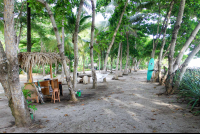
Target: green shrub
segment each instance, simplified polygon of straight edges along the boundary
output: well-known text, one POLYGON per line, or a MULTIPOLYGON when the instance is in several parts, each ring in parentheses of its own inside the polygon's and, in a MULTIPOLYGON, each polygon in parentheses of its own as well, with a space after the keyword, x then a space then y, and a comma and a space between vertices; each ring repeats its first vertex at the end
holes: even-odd
POLYGON ((28 105, 28 108, 32 109, 34 112, 38 109, 34 106, 36 105, 29 105, 33 102, 29 101, 28 101, 27 97, 31 97, 32 91, 28 90, 29 89, 24 89, 24 86, 22 90, 24 96, 25 96, 26 101, 28 105))
MULTIPOLYGON (((188 105, 192 105, 191 109, 192 111, 195 106, 199 106, 200 102, 200 70, 199 70, 195 69, 197 70, 186 70, 186 71, 183 77, 181 83, 180 81, 179 92, 180 97, 181 97, 185 98, 188 102, 188 105)), ((174 78, 176 81, 176 78, 180 75, 176 75, 174 78)))

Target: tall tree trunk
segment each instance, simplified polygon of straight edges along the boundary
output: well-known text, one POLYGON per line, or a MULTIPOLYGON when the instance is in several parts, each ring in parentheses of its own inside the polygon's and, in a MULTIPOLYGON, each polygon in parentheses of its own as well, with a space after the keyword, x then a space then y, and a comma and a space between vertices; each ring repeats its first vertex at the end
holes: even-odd
POLYGON ((97 79, 96 72, 94 68, 93 52, 93 48, 94 36, 95 20, 95 7, 94 2, 95 1, 91 0, 92 10, 92 19, 91 34, 91 38, 90 47, 90 51, 91 65, 92 72, 93 86, 92 88, 96 89, 97 83, 97 79))
POLYGON ((85 67, 84 69, 85 63, 84 65, 85 61, 85 57, 83 53, 82 59, 83 58, 82 62, 83 60, 83 74, 85 74, 85 67))
POLYGON ((134 72, 137 72, 137 57, 135 57, 135 61, 134 68, 134 72))
POLYGON ((79 6, 79 8, 76 21, 74 36, 74 64, 73 79, 73 86, 74 90, 76 90, 77 80, 77 74, 78 60, 78 47, 77 42, 78 44, 78 38, 79 26, 81 13, 83 6, 84 0, 81 0, 79 6))
POLYGON ((141 62, 141 59, 139 59, 139 61, 137 63, 137 70, 139 70, 139 66, 141 62))
POLYGON ((100 49, 101 53, 101 70, 103 70, 103 52, 102 48, 100 49))
POLYGON ((158 59, 158 74, 160 86, 162 84, 161 77, 162 79, 162 74, 161 70, 162 64, 162 59, 163 51, 165 44, 166 41, 165 38, 168 25, 171 14, 172 9, 174 4, 174 0, 172 0, 170 4, 170 8, 167 14, 167 19, 165 25, 164 27, 163 25, 164 29, 164 33, 163 31, 164 35, 163 33, 163 39, 160 51, 158 59))
MULTIPOLYGON (((69 75, 71 72, 71 65, 72 63, 70 59, 69 64, 69 75)), ((71 55, 71 52, 69 50, 69 55, 71 55)))
POLYGON ((64 68, 62 64, 62 67, 61 78, 62 83, 64 83, 64 68))
POLYGON ((101 62, 100 54, 98 53, 99 65, 99 73, 101 69, 101 67, 100 60, 101 62))
POLYGON ((118 53, 116 66, 115 73, 115 79, 118 80, 118 68, 119 62, 120 52, 121 44, 122 42, 119 43, 118 53))
POLYGON ((22 31, 23 26, 21 22, 20 25, 20 29, 19 34, 16 38, 16 43, 18 54, 20 52, 19 45, 22 31))
POLYGON ((27 1, 27 52, 31 52, 31 7, 30 9, 29 4, 27 1))
MULTIPOLYGON (((154 36, 153 34, 153 49, 151 54, 151 58, 154 58, 155 57, 155 53, 157 45, 155 45, 154 36)), ((160 18, 160 1, 159 4, 159 14, 157 24, 157 36, 159 32, 159 28, 160 18)))
POLYGON ((172 93, 172 89, 173 75, 174 70, 173 69, 173 65, 174 51, 177 38, 177 35, 179 30, 181 26, 182 19, 185 5, 185 0, 181 0, 179 10, 178 16, 177 17, 177 21, 176 21, 172 35, 171 45, 168 58, 169 60, 168 62, 169 66, 168 71, 169 79, 167 80, 166 89, 166 94, 170 94, 172 93))
POLYGON ((200 28, 200 22, 193 31, 190 36, 187 40, 179 53, 173 66, 174 73, 178 68, 178 67, 180 64, 182 58, 186 50, 189 46, 190 44, 194 39, 200 28))
MULTIPOLYGON (((43 43, 41 38, 41 52, 45 52, 45 50, 46 52, 45 47, 43 43)), ((45 75, 45 65, 44 64, 42 65, 43 71, 43 78, 45 75)))
MULTIPOLYGON (((29 4, 27 1, 27 52, 31 52, 31 7, 30 9, 29 4)), ((28 83, 30 79, 33 79, 29 77, 32 77, 30 76, 30 72, 28 71, 30 71, 28 68, 27 73, 27 81, 28 83)))
POLYGON ((78 99, 76 97, 74 90, 72 86, 70 74, 68 68, 67 70, 67 65, 65 57, 64 52, 61 41, 60 36, 58 31, 57 26, 55 22, 55 20, 52 12, 47 2, 43 0, 36 0, 39 2, 45 5, 46 8, 50 17, 52 24, 56 37, 58 45, 57 45, 58 47, 61 58, 61 59, 64 69, 66 77, 66 79, 68 86, 69 91, 71 95, 71 100, 74 102, 78 101, 78 99))
POLYGON ((175 83, 175 85, 173 89, 172 93, 178 89, 181 81, 186 70, 188 66, 188 65, 195 55, 199 52, 200 48, 200 44, 198 44, 198 47, 197 45, 189 55, 183 64, 181 65, 182 67, 180 71, 180 74, 175 83))
POLYGON ((128 75, 128 69, 127 68, 129 60, 129 46, 128 37, 129 33, 127 32, 126 31, 127 44, 127 56, 125 68, 124 73, 126 75, 128 75))
POLYGON ((103 71, 105 72, 106 70, 108 56, 112 47, 113 46, 116 35, 121 24, 122 18, 124 14, 128 1, 129 0, 126 0, 126 2, 124 8, 122 12, 117 26, 112 38, 112 40, 107 50, 106 57, 105 58, 103 71))
POLYGON ((120 72, 118 76, 121 77, 123 76, 122 69, 122 51, 123 47, 122 49, 122 44, 121 42, 121 46, 120 59, 120 72))
POLYGON ((14 1, 12 0, 4 0, 4 34, 6 49, 6 54, 4 51, 1 42, 0 45, 0 49, 1 53, 0 54, 0 58, 2 59, 0 63, 1 64, 0 68, 0 72, 1 76, 5 76, 5 78, 0 78, 2 85, 4 88, 6 95, 8 99, 8 103, 14 117, 16 126, 21 127, 29 126, 31 122, 30 113, 24 96, 21 89, 19 78, 19 68, 17 54, 16 42, 14 26, 14 1), (4 81, 7 80, 7 82, 4 81))
POLYGON ((112 72, 113 64, 113 56, 111 56, 111 73, 114 73, 112 72))

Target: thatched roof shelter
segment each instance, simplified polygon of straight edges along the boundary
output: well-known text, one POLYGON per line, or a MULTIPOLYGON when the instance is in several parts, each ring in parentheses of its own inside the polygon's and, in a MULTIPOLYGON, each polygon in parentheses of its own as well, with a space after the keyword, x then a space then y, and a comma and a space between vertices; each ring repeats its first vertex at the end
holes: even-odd
MULTIPOLYGON (((60 62, 61 64, 61 58, 59 54, 54 52, 42 53, 44 52, 21 52, 17 54, 19 55, 18 56, 19 64, 20 64, 22 68, 29 68, 30 66, 34 67, 32 66, 39 65, 44 65, 49 64, 51 65, 53 63, 57 64, 57 62, 60 62)), ((66 57, 66 62, 69 63, 70 61, 66 56, 65 59, 66 57)))
MULTIPOLYGON (((33 81, 32 74, 32 67, 36 65, 42 65, 49 64, 50 66, 50 77, 53 78, 52 71, 52 63, 55 63, 57 66, 57 62, 60 62, 61 64, 61 58, 59 54, 54 52, 49 53, 37 52, 20 52, 22 53, 18 53, 18 59, 19 63, 21 66, 21 68, 28 69, 29 69, 30 80, 28 81, 32 82, 33 81)), ((70 61, 66 56, 65 58, 67 63, 71 62, 70 61)))

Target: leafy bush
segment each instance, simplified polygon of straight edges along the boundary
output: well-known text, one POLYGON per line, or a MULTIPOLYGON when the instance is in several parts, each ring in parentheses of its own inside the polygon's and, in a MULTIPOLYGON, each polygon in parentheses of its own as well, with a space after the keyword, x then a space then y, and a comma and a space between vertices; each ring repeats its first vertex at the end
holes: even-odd
POLYGON ((28 105, 28 108, 32 109, 34 112, 38 109, 35 107, 35 105, 29 105, 33 102, 29 101, 28 101, 27 97, 31 97, 32 91, 31 91, 27 89, 22 88, 24 89, 22 89, 23 94, 25 97, 26 101, 28 105))
MULTIPOLYGON (((180 90, 179 95, 184 98, 188 101, 188 105, 192 105, 191 109, 192 111, 195 106, 199 106, 200 102, 200 70, 198 69, 187 69, 183 77, 181 83, 180 81, 179 92, 180 90)), ((178 76, 177 74, 175 77, 175 81, 178 76)))

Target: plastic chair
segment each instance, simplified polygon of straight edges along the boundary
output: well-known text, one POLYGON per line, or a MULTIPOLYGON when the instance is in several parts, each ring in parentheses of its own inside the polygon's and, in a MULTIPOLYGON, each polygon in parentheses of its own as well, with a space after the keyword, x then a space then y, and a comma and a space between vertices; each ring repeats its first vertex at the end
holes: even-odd
POLYGON ((58 88, 54 88, 52 94, 51 102, 54 101, 54 104, 57 99, 60 103, 60 92, 58 88))

